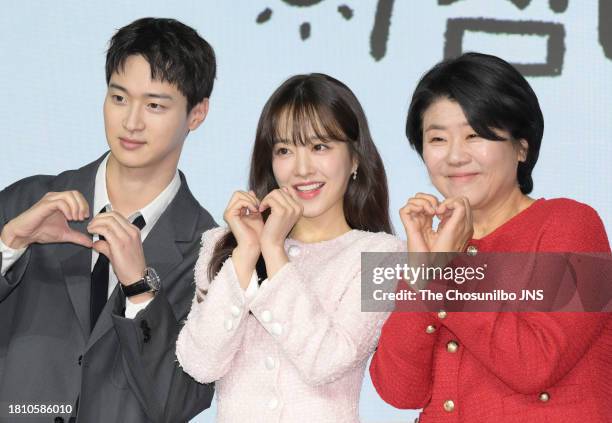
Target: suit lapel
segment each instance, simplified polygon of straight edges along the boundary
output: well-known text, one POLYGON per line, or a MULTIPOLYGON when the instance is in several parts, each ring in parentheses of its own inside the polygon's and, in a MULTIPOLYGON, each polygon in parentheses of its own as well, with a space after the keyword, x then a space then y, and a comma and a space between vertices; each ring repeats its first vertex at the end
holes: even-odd
POLYGON ((64 278, 70 299, 79 322, 85 339, 89 336, 90 328, 90 284, 91 262, 91 250, 83 247, 76 248, 68 247, 66 244, 61 246, 63 256, 60 260, 64 278))
MULTIPOLYGON (((90 302, 91 264, 91 249, 68 243, 57 245, 57 251, 68 293, 81 327, 85 340, 89 336, 90 328, 90 302)), ((93 202, 95 179, 96 172, 104 156, 94 162, 74 172, 74 176, 61 187, 57 187, 57 190, 77 190, 83 194, 89 204, 91 210, 93 202)), ((87 221, 79 222, 70 222, 70 227, 75 230, 87 234, 87 226, 91 217, 87 221)))

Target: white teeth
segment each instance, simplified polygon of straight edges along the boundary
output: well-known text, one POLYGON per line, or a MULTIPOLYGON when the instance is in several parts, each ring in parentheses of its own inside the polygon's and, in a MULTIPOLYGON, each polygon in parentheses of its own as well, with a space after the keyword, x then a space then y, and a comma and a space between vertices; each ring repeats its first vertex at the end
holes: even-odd
POLYGON ((323 186, 325 184, 321 183, 314 183, 314 184, 298 186, 295 188, 299 191, 303 192, 308 191, 315 190, 323 186))

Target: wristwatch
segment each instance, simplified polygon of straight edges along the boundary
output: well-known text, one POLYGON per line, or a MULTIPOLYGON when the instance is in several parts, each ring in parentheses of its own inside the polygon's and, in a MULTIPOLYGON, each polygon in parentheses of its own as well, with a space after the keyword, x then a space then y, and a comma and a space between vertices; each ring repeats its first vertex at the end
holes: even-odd
POLYGON ((125 285, 121 284, 121 288, 125 296, 128 297, 136 296, 137 295, 148 292, 154 292, 159 290, 160 286, 160 279, 156 271, 151 267, 146 267, 144 271, 144 275, 142 279, 130 285, 125 285))

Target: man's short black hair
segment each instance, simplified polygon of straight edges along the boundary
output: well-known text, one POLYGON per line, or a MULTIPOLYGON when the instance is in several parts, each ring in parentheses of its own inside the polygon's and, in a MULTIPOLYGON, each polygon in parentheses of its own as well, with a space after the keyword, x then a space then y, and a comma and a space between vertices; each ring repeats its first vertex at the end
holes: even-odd
POLYGON ((108 85, 113 72, 122 71, 127 58, 134 55, 140 55, 146 59, 150 66, 152 79, 167 82, 176 86, 181 93, 186 97, 188 113, 198 103, 211 96, 216 72, 216 61, 213 49, 194 29, 174 19, 154 18, 141 18, 118 30, 111 39, 106 58, 106 81, 108 85))
POLYGON ((515 142, 521 139, 527 140, 528 148, 526 160, 518 164, 517 178, 522 193, 529 194, 533 188, 532 171, 537 161, 544 128, 544 121, 537 97, 526 79, 509 63, 495 56, 477 53, 466 53, 458 57, 440 62, 425 74, 419 82, 414 92, 407 116, 406 135, 411 145, 423 157, 423 130, 422 125, 423 115, 432 103, 439 99, 444 98, 457 102, 462 109, 470 125, 478 135, 486 139, 499 141, 503 140, 492 130, 497 129, 507 131, 515 142))

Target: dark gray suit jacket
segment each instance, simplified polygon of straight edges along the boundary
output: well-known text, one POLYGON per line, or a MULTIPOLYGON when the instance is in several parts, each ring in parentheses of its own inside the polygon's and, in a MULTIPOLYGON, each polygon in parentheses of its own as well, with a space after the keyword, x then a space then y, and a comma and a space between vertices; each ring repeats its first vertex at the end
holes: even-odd
MULTIPOLYGON (((180 422, 188 420, 210 405, 214 386, 199 384, 181 370, 175 358, 175 343, 182 322, 188 313, 194 293, 193 271, 200 247, 200 235, 206 230, 217 225, 209 213, 201 207, 190 192, 181 172, 181 187, 144 242, 144 251, 148 265, 156 269, 162 281, 162 287, 151 303, 132 320, 123 317, 125 299, 119 287, 114 290, 90 335, 90 294, 91 250, 74 244, 34 244, 27 251, 0 280, 0 422, 68 422, 70 415, 44 414, 18 418, 7 414, 9 404, 64 404, 73 406, 79 396, 78 422, 88 423, 105 422, 180 422)), ((31 206, 49 191, 79 190, 93 208, 94 182, 100 159, 80 169, 65 172, 55 176, 35 176, 21 180, 0 192, 0 230, 10 220, 31 206)), ((87 221, 70 224, 74 229, 86 233, 87 221)))

